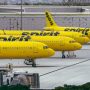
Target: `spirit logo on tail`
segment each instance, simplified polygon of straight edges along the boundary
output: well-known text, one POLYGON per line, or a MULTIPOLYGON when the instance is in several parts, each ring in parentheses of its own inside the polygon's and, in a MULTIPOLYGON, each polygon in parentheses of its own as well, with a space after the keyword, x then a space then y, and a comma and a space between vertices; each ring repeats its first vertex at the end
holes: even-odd
POLYGON ((46 12, 46 16, 50 22, 51 25, 53 25, 53 23, 51 17, 50 18, 48 12, 46 12))

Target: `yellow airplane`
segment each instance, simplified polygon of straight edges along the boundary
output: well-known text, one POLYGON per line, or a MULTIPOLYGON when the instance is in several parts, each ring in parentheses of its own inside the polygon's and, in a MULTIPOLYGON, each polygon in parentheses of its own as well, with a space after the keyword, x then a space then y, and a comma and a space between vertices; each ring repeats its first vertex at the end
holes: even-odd
POLYGON ((77 32, 69 32, 61 31, 63 32, 59 31, 44 31, 36 30, 38 31, 34 30, 3 30, 5 31, 1 30, 0 31, 0 35, 24 35, 37 36, 66 36, 72 38, 78 42, 82 44, 88 43, 89 42, 89 38, 82 34, 77 32))
POLYGON ((51 31, 49 30, 54 31, 67 31, 80 32, 90 38, 90 28, 86 28, 76 27, 65 27, 57 25, 52 16, 51 17, 51 13, 48 11, 45 12, 46 20, 46 27, 43 28, 46 30, 47 30, 51 31))
POLYGON ((33 59, 40 58, 46 58, 51 56, 55 54, 53 53, 55 53, 53 49, 49 48, 47 45, 40 42, 30 41, 29 42, 23 41, 22 42, 18 41, 13 42, 5 41, 7 42, 0 41, 0 59, 24 59, 28 62, 25 63, 28 64, 32 61, 32 65, 33 67, 36 66, 35 60, 33 59))
MULTIPOLYGON (((18 35, 0 35, 0 41, 32 41, 30 40, 35 41, 36 41, 44 43, 47 45, 49 46, 47 47, 49 47, 56 51, 62 51, 62 58, 65 58, 64 52, 67 51, 73 51, 78 50, 82 48, 82 45, 74 40, 74 39, 68 37, 62 36, 32 36, 22 35, 24 36, 18 35)), ((69 55, 68 56, 69 58, 69 55)))

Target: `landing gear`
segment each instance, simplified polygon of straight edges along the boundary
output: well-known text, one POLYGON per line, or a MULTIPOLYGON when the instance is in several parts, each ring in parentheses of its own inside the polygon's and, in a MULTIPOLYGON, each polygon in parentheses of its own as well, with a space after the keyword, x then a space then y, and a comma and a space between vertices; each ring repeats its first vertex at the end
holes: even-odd
POLYGON ((72 51, 68 51, 68 52, 67 56, 65 56, 65 52, 63 50, 62 53, 62 58, 66 58, 66 57, 69 58, 76 58, 76 56, 74 52, 72 51))
POLYGON ((68 51, 68 55, 67 56, 68 58, 73 57, 75 58, 76 56, 73 51, 71 52, 72 51, 68 51))
POLYGON ((35 60, 31 59, 25 59, 24 63, 27 65, 32 65, 32 67, 36 67, 36 63, 35 60))
POLYGON ((63 50, 62 53, 62 58, 65 58, 65 55, 63 50))

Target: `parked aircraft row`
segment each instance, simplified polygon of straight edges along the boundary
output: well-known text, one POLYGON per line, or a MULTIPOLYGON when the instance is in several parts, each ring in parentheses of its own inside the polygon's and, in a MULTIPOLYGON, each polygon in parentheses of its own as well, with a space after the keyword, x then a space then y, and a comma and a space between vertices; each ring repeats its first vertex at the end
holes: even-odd
POLYGON ((38 58, 44 58, 49 57, 53 55, 54 55, 55 51, 61 51, 62 53, 62 58, 65 58, 64 52, 67 51, 71 51, 80 50, 82 47, 82 45, 89 42, 89 32, 86 33, 88 33, 87 37, 86 34, 78 32, 75 32, 67 31, 61 28, 57 29, 58 27, 56 23, 55 23, 53 18, 51 16, 49 12, 47 10, 46 15, 46 19, 47 27, 43 28, 46 29, 42 31, 38 30, 17 30, 19 31, 15 30, 1 30, 0 33, 0 58, 5 59, 11 59, 9 58, 14 59, 12 58, 23 59, 21 58, 25 59, 25 64, 31 64, 32 62, 32 66, 36 66, 35 59, 38 58), (50 31, 45 31, 45 30, 49 30, 50 31))
POLYGON ((74 39, 68 37, 62 36, 37 36, 23 35, 0 35, 0 41, 36 41, 41 42, 47 45, 51 48, 56 51, 61 51, 62 53, 62 58, 65 58, 64 52, 67 51, 73 51, 81 49, 82 45, 74 40, 74 39))
POLYGON ((89 42, 89 38, 85 35, 84 35, 81 33, 76 32, 72 32, 68 31, 70 32, 60 31, 45 31, 41 30, 43 31, 37 30, 3 30, 5 31, 1 30, 0 33, 0 35, 24 35, 37 36, 64 36, 69 37, 74 39, 78 42, 82 44, 84 44, 88 42, 89 42))
MULTIPOLYGON (((65 42, 68 41, 68 39, 70 39, 72 37, 77 42, 82 44, 85 44, 85 43, 89 42, 89 38, 82 34, 77 32, 75 33, 75 32, 65 32, 64 30, 63 32, 58 32, 58 31, 40 31, 40 30, 35 31, 35 30, 29 30, 27 31, 27 30, 23 30, 22 32, 21 30, 14 30, 15 31, 11 30, 9 31, 9 30, 0 31, 0 35, 4 35, 5 34, 5 35, 30 35, 30 36, 41 36, 41 37, 50 36, 48 37, 49 40, 52 40, 50 39, 51 38, 51 36, 54 37, 56 39, 56 36, 60 37, 63 36, 63 39, 62 42, 60 41, 61 44, 64 46, 67 46, 69 44, 65 45, 65 42), (65 37, 68 37, 68 39, 66 40, 65 37), (62 44, 64 42, 64 45, 62 44), (62 33, 62 36, 61 33, 62 33), (55 36, 55 37, 54 37, 55 36)), ((62 58, 65 58, 65 54, 64 53, 65 51, 67 51, 67 50, 64 50, 62 51, 62 58)), ((70 45, 68 47, 63 47, 63 48, 69 48, 70 47, 70 45)), ((72 48, 71 48, 71 51, 74 51, 74 50, 72 50, 72 48)), ((81 45, 77 46, 78 47, 81 45)), ((46 39, 48 38, 46 37, 46 39)), ((71 44, 71 42, 69 42, 71 44)), ((69 52, 70 50, 68 50, 69 52)), ((74 47, 74 48, 77 49, 74 47)), ((69 53, 68 56, 69 56, 69 53)), ((45 39, 44 40, 45 40, 45 39)), ((53 39, 54 40, 54 39, 53 39)), ((54 41, 53 41, 54 42, 54 41)), ((62 48, 62 47, 61 47, 62 48)))

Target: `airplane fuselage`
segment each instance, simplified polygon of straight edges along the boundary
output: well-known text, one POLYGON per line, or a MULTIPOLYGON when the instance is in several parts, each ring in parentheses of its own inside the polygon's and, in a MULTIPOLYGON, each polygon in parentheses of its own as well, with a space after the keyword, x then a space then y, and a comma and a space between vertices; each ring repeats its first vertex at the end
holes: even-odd
POLYGON ((0 35, 24 35, 37 36, 66 36, 74 39, 78 42, 82 44, 84 44, 88 42, 89 42, 89 38, 82 34, 77 32, 72 32, 58 31, 44 31, 36 30, 38 31, 34 30, 21 30, 23 31, 20 30, 16 31, 18 30, 11 31, 13 30, 3 30, 5 31, 0 31, 0 35))
POLYGON ((52 26, 51 27, 47 27, 43 28, 47 30, 47 31, 51 31, 49 30, 54 31, 62 31, 75 32, 79 32, 89 37, 90 39, 90 29, 89 28, 85 28, 73 27, 64 27, 56 26, 52 26))
POLYGON ((29 42, 21 41, 23 42, 18 41, 12 42, 5 41, 7 42, 0 41, 0 59, 23 59, 34 58, 32 59, 37 58, 41 58, 48 57, 54 55, 54 51, 53 50, 49 48, 44 48, 48 46, 44 44, 43 43, 31 41, 29 42))
POLYGON ((77 42, 73 39, 69 37, 61 36, 35 36, 21 35, 0 35, 0 41, 13 41, 11 42, 16 41, 36 41, 44 43, 50 47, 51 48, 55 50, 56 51, 73 51, 81 49, 82 46, 77 42))

